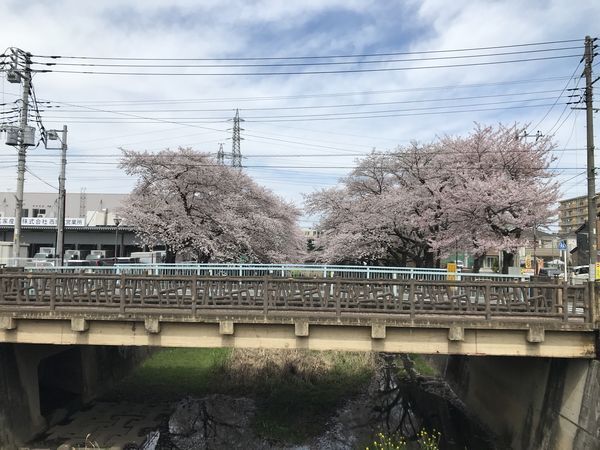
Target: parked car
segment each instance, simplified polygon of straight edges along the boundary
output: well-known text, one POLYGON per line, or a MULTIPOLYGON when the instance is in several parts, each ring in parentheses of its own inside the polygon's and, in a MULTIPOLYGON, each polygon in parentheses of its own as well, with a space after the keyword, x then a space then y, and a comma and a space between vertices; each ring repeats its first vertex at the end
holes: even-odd
POLYGON ((581 266, 573 266, 571 274, 571 280, 572 284, 581 284, 586 283, 589 279, 589 265, 583 265, 581 266))
POLYGON ((88 260, 81 260, 72 259, 68 260, 65 260, 65 265, 68 266, 93 266, 92 261, 88 260))
POLYGON ((562 270, 554 268, 540 268, 538 274, 541 277, 558 278, 563 274, 562 270))

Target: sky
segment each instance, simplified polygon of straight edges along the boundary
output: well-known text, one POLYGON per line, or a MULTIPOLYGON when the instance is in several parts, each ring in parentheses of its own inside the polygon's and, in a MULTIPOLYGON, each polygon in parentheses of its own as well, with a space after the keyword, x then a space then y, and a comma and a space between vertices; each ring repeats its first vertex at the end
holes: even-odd
MULTIPOLYGON (((572 109, 566 102, 577 100, 583 84, 581 59, 585 35, 599 35, 600 1, 406 1, 310 0, 294 2, 273 0, 249 1, 87 1, 73 0, 37 1, 3 0, 0 4, 0 48, 15 47, 31 53, 35 71, 33 79, 41 120, 46 130, 68 126, 67 191, 129 193, 136 181, 117 168, 121 148, 151 151, 185 147, 216 154, 221 142, 226 152, 231 151, 232 119, 237 108, 244 120, 241 147, 244 169, 258 182, 301 207, 304 194, 332 186, 354 166, 357 159, 373 150, 385 151, 417 141, 425 143, 443 135, 466 135, 477 123, 493 125, 500 123, 528 125, 527 132, 553 136, 556 147, 552 169, 562 184, 562 198, 585 194, 586 132, 585 111, 572 109)), ((58 184, 59 152, 38 147, 28 150, 25 192, 55 192, 58 184)), ((16 191, 16 157, 15 148, 0 144, 0 191, 16 191)), ((9 120, 21 87, 7 81, 3 72, 0 77, 0 122, 9 120)), ((302 226, 311 226, 313 219, 304 216, 302 226)))

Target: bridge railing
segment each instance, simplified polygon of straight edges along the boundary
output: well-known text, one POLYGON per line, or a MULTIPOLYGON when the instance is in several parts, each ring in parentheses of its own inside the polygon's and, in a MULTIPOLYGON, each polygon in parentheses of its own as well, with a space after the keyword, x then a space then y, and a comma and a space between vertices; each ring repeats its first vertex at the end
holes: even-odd
POLYGON ((541 320, 565 323, 591 323, 591 313, 588 302, 587 286, 573 286, 565 284, 519 282, 395 279, 291 278, 266 276, 262 277, 190 276, 156 276, 125 274, 22 273, 0 273, 0 310, 68 311, 91 312, 195 314, 199 311, 228 310, 244 313, 267 314, 298 312, 338 317, 350 314, 375 314, 398 315, 413 318, 439 318, 450 317, 453 321, 458 316, 481 320, 525 318, 529 321, 541 320))
POLYGON ((445 269, 404 267, 359 266, 339 265, 311 265, 289 264, 123 264, 114 266, 85 266, 45 267, 40 269, 48 272, 71 273, 85 272, 146 275, 199 276, 238 276, 243 277, 264 276, 288 278, 292 277, 372 279, 394 280, 411 279, 436 281, 447 280, 461 280, 465 281, 488 280, 528 280, 528 275, 519 276, 491 273, 449 272, 445 269))

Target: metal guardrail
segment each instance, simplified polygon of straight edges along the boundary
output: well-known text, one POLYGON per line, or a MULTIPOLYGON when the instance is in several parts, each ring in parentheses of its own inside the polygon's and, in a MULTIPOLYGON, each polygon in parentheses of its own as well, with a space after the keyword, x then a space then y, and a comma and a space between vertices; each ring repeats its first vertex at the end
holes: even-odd
POLYGON ((454 321, 458 315, 484 321, 499 319, 496 326, 502 326, 502 320, 525 317, 530 322, 551 320, 561 323, 591 324, 591 310, 588 303, 587 286, 571 286, 566 284, 483 281, 436 281, 409 279, 368 279, 255 277, 139 275, 125 274, 19 272, 0 274, 0 311, 65 311, 90 314, 108 312, 124 313, 194 315, 199 311, 227 310, 244 313, 301 312, 307 314, 318 313, 337 318, 344 314, 367 313, 397 314, 412 318, 450 317, 454 321))
POLYGON ((6 267, 23 268, 27 270, 48 268, 52 268, 56 267, 60 265, 60 260, 57 258, 0 258, 0 267, 6 267))
POLYGON ((519 276, 491 273, 449 272, 445 269, 404 267, 355 266, 339 265, 266 264, 124 264, 112 266, 74 266, 33 268, 29 270, 41 270, 50 272, 69 273, 78 273, 82 272, 91 273, 153 275, 157 276, 166 275, 178 276, 182 275, 213 276, 232 276, 247 277, 266 276, 287 278, 304 277, 314 278, 318 277, 327 278, 402 280, 409 279, 434 281, 443 280, 471 281, 484 280, 513 281, 517 280, 524 281, 529 280, 529 275, 519 276))

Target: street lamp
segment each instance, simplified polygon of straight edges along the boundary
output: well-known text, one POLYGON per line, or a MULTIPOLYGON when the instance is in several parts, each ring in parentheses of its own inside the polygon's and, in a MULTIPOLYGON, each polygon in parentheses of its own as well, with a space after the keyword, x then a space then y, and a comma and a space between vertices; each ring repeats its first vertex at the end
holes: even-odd
POLYGON ((115 262, 116 262, 118 247, 118 229, 119 225, 121 222, 121 218, 117 216, 114 217, 115 229, 115 235, 114 254, 115 262))
POLYGON ((66 167, 67 137, 67 126, 65 125, 62 130, 62 137, 58 134, 58 130, 46 130, 43 137, 45 148, 51 150, 61 149, 61 168, 59 178, 59 188, 58 211, 57 229, 56 250, 56 254, 60 261, 60 265, 62 266, 64 261, 64 245, 66 193, 65 183, 66 177, 66 167), (48 141, 60 141, 60 148, 52 146, 48 141))

